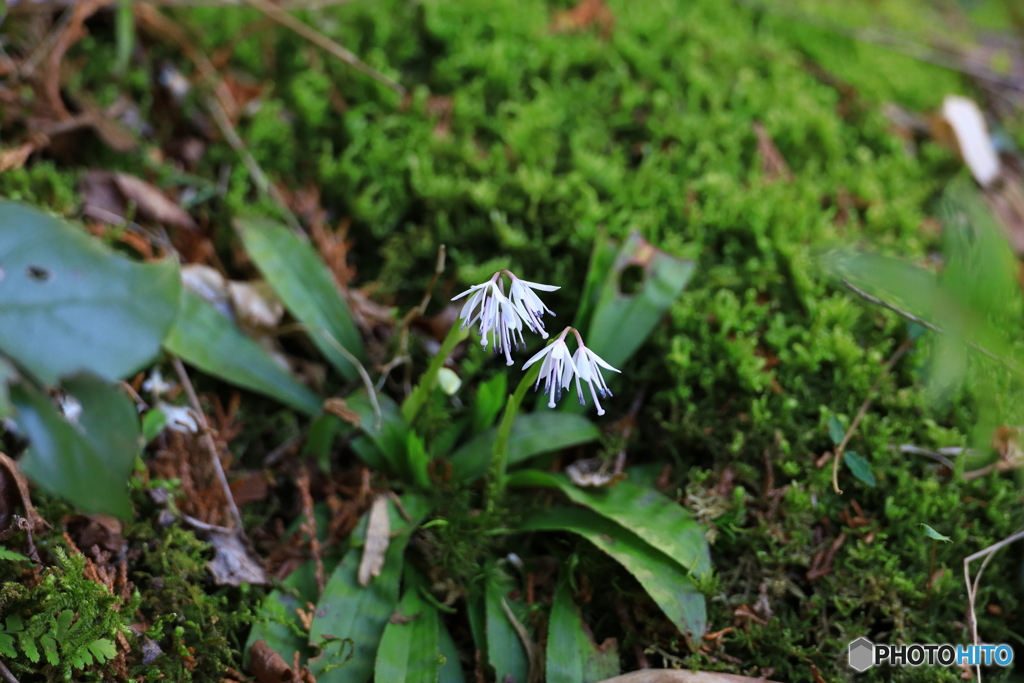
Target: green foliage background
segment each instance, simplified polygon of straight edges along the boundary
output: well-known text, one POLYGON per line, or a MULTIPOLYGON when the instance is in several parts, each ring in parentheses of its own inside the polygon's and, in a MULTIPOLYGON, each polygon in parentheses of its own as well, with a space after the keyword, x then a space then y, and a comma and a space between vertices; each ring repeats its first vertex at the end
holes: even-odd
MULTIPOLYGON (((230 68, 266 85, 260 104, 238 126, 243 138, 270 177, 294 188, 314 184, 334 217, 351 216, 359 282, 380 282, 382 296, 404 306, 417 302, 432 272, 436 248, 443 242, 458 273, 440 285, 450 295, 504 266, 529 279, 564 285, 548 305, 557 310, 574 310, 593 239, 602 228, 618 239, 635 229, 664 250, 699 261, 695 278, 651 343, 626 368, 613 411, 623 413, 637 388, 647 385, 650 397, 629 457, 660 467, 668 453, 681 498, 688 490, 719 531, 712 551, 719 578, 709 601, 711 631, 733 624, 732 609, 756 601, 763 583, 776 620, 726 637, 724 650, 743 666, 691 656, 686 663, 750 673, 767 666, 780 681, 813 681, 812 665, 830 680, 845 678, 844 645, 857 636, 905 642, 966 642, 960 560, 1017 529, 1024 521, 1018 484, 1008 474, 950 484, 926 467, 929 461, 891 452, 890 445, 965 446, 977 414, 969 388, 938 410, 920 389, 926 341, 885 380, 851 447, 870 462, 878 484, 868 488, 843 470, 844 498, 831 493, 828 470, 814 461, 832 447, 827 424, 833 414, 848 425, 888 358, 907 335, 905 324, 837 289, 814 268, 816 253, 825 247, 859 245, 918 261, 940 246, 927 224, 946 185, 963 170, 952 153, 926 140, 909 149, 882 113, 887 101, 921 112, 936 108, 946 93, 970 91, 960 76, 764 12, 718 0, 610 2, 617 24, 608 42, 591 32, 558 36, 549 30, 552 13, 569 4, 499 0, 358 3, 306 14, 306 19, 411 90, 406 99, 368 80, 284 31, 265 31, 237 40, 257 13, 237 8, 175 10, 206 52, 234 43, 230 68), (818 549, 811 529, 827 520, 828 542, 843 529, 838 515, 853 498, 872 520, 873 541, 851 531, 828 576, 809 582, 805 575, 818 549), (772 182, 762 173, 754 123, 762 123, 792 170, 793 180, 772 182), (789 486, 775 517, 763 505, 766 451, 774 463, 775 486, 789 486), (740 487, 726 497, 715 494, 725 467, 740 487), (954 541, 933 547, 922 522, 954 541), (439 97, 450 98, 451 118, 438 113, 439 97)), ((228 193, 198 206, 227 242, 234 214, 253 207, 254 186, 229 146, 212 145, 194 175, 211 179, 230 166, 228 193)), ((982 613, 981 631, 988 642, 1018 642, 1020 630, 1007 619, 1019 608, 1019 553, 998 556, 987 571, 978 603, 999 605, 1003 617, 982 613)), ((0 193, 72 214, 76 211, 75 176, 44 162, 0 176, 0 193)), ((124 80, 164 139, 178 132, 150 96, 161 58, 190 69, 172 49, 154 43, 124 80)), ((74 48, 89 57, 81 83, 113 98, 118 90, 100 88, 115 58, 113 43, 97 33, 74 48)), ((170 186, 187 182, 147 156, 118 157, 98 146, 88 151, 88 165, 154 173, 170 186)), ((642 643, 685 657, 685 647, 664 623, 637 608, 642 643)), ((956 672, 906 669, 871 673, 858 680, 955 680, 956 672)), ((585 615, 599 636, 616 634, 618 617, 597 604, 585 615)), ((466 367, 488 376, 498 367, 474 356, 466 367)), ((261 198, 257 210, 276 216, 274 203, 261 198)), ((597 570, 618 571, 585 554, 597 570)), ((199 110, 195 92, 183 108, 199 110)))

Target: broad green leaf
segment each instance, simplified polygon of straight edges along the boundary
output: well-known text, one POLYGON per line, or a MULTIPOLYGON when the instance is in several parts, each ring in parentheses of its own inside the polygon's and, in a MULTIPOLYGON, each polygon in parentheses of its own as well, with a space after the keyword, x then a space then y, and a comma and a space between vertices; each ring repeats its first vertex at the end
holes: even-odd
POLYGON ((142 434, 144 443, 148 443, 158 436, 162 432, 166 425, 167 421, 167 414, 158 408, 150 410, 143 416, 142 425, 142 434))
POLYGON ((321 409, 321 399, 300 383, 286 370, 278 365, 262 347, 242 333, 240 329, 197 294, 183 288, 181 299, 181 307, 175 325, 165 341, 165 349, 206 373, 236 385, 273 398, 307 415, 317 415, 321 409))
POLYGON ((588 273, 583 312, 588 314, 593 301, 590 319, 577 318, 578 327, 588 330, 584 338, 588 347, 614 367, 620 367, 636 352, 684 289, 695 269, 695 262, 677 258, 655 248, 634 231, 623 243, 612 260, 607 257, 608 246, 600 241, 595 247, 595 255, 590 263, 595 272, 588 273), (633 293, 627 295, 621 291, 620 284, 623 274, 632 265, 642 269, 643 279, 633 293))
POLYGON ((13 406, 10 400, 9 385, 14 383, 18 378, 18 374, 16 368, 0 355, 0 418, 12 416, 13 412, 13 406))
POLYGON ((834 445, 839 445, 845 436, 846 430, 836 415, 831 415, 828 422, 829 435, 834 445))
POLYGON ((437 353, 435 354, 416 387, 405 400, 402 405, 402 415, 407 423, 412 424, 420 410, 437 384, 440 371, 457 344, 468 336, 468 331, 462 329, 457 325, 453 325, 437 353))
POLYGON ((17 651, 14 646, 15 641, 14 637, 5 633, 0 633, 0 655, 1 655, 10 659, 17 657, 17 651))
POLYGON ((381 574, 365 588, 358 583, 357 575, 362 551, 356 548, 349 551, 332 574, 316 608, 309 639, 311 645, 322 647, 322 654, 308 662, 319 683, 365 683, 372 675, 377 650, 384 630, 397 604, 405 549, 412 532, 427 513, 427 505, 421 497, 405 496, 401 501, 414 522, 393 523, 392 530, 398 532, 390 541, 381 574))
POLYGON ((473 408, 472 434, 476 435, 491 427, 502 408, 507 396, 507 373, 501 372, 490 379, 479 384, 473 408))
POLYGON ((502 599, 506 602, 520 622, 524 624, 525 612, 523 603, 510 597, 519 588, 513 578, 503 569, 492 563, 487 573, 485 590, 486 636, 489 663, 494 668, 496 681, 505 681, 509 675, 513 681, 528 682, 529 663, 525 649, 502 605, 502 599))
POLYGON ((431 483, 428 474, 428 465, 430 458, 426 451, 423 440, 414 431, 410 430, 407 436, 407 461, 406 465, 410 481, 423 488, 429 488, 431 483))
POLYGON ((335 437, 342 426, 340 418, 332 414, 323 414, 314 419, 310 425, 303 451, 304 455, 314 457, 323 472, 330 472, 330 458, 331 450, 335 437))
POLYGON ((104 638, 99 638, 88 645, 89 650, 95 658, 97 662, 102 663, 114 658, 117 654, 117 650, 114 644, 111 640, 104 638))
POLYGON ((550 617, 547 643, 546 678, 547 683, 594 683, 619 675, 620 671, 617 644, 615 638, 609 638, 599 647, 595 642, 592 633, 583 620, 579 610, 573 602, 568 580, 561 580, 556 590, 550 617))
POLYGON ((433 604, 423 598, 420 592, 421 580, 415 577, 415 573, 407 569, 403 596, 397 610, 386 626, 377 652, 374 676, 377 681, 402 681, 406 683, 438 683, 440 666, 439 625, 439 614, 433 604))
POLYGON ((29 561, 29 559, 23 555, 5 547, 0 547, 0 561, 29 561))
POLYGON ((68 422, 53 405, 48 397, 22 383, 12 388, 11 394, 16 410, 15 419, 20 430, 29 437, 30 447, 21 464, 24 473, 45 489, 63 497, 87 512, 102 512, 125 518, 132 513, 127 491, 127 480, 141 447, 140 425, 134 405, 121 391, 94 377, 78 376, 64 382, 64 390, 81 403, 82 411, 76 425, 68 422))
POLYGON ((923 527, 925 535, 935 540, 946 542, 953 542, 950 538, 941 534, 927 524, 920 524, 921 527, 923 527))
POLYGON ((379 429, 376 423, 376 418, 370 399, 364 391, 360 390, 346 398, 347 407, 359 414, 360 418, 359 428, 365 435, 354 440, 351 446, 367 464, 376 469, 386 469, 396 473, 404 473, 408 443, 409 427, 402 417, 399 405, 386 395, 380 393, 377 397, 381 413, 381 423, 379 429))
POLYGON ((235 224, 248 254, 290 312, 306 327, 309 337, 342 376, 350 380, 358 377, 356 366, 337 348, 338 344, 360 361, 366 360, 363 342, 346 303, 331 273, 312 245, 285 226, 261 217, 244 217, 236 220, 235 224))
POLYGON ((509 486, 543 486, 559 488, 575 503, 588 507, 624 527, 698 576, 711 570, 710 553, 703 527, 692 518, 688 511, 656 490, 625 481, 606 487, 581 488, 575 485, 564 475, 556 475, 535 470, 524 470, 510 475, 509 486))
POLYGON ((11 201, 0 201, 0 351, 49 387, 57 383, 60 378, 84 372, 114 382, 142 368, 156 356, 177 312, 180 286, 177 263, 170 258, 158 264, 139 264, 119 255, 83 231, 41 211, 11 201))
POLYGON ((522 531, 563 531, 579 534, 620 563, 635 577, 671 621, 687 639, 692 648, 696 649, 706 628, 706 601, 684 568, 672 559, 627 530, 589 510, 581 508, 552 508, 529 518, 518 528, 522 531))
MULTIPOLYGON (((586 418, 573 414, 545 410, 517 416, 513 423, 508 443, 508 466, 513 466, 534 456, 593 441, 599 438, 600 430, 586 418)), ((487 471, 497 438, 497 429, 492 429, 476 436, 452 455, 451 460, 456 481, 469 481, 483 476, 487 471)))
POLYGON ((864 458, 853 451, 846 451, 843 455, 846 464, 857 479, 869 486, 873 487, 876 485, 876 481, 868 461, 864 458))
POLYGON ((447 627, 439 615, 439 651, 446 661, 440 666, 438 679, 438 683, 465 683, 465 677, 457 648, 453 639, 447 627))

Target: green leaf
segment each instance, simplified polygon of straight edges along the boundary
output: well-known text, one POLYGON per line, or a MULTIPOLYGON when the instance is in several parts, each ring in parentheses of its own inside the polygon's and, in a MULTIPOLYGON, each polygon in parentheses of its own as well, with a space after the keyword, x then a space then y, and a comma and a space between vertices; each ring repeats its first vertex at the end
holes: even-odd
POLYGON ((9 385, 14 383, 18 378, 17 369, 0 355, 0 418, 9 417, 13 414, 14 407, 10 400, 9 385))
POLYGON ((443 620, 439 619, 439 651, 446 661, 439 668, 438 683, 465 683, 465 678, 457 648, 451 635, 443 620))
POLYGON ((507 396, 507 376, 506 372, 501 372, 478 386, 473 409, 472 433, 476 435, 491 427, 502 408, 507 396))
POLYGON ((59 613, 56 619, 56 636, 58 640, 63 640, 67 634, 71 626, 74 619, 74 612, 67 608, 59 613))
POLYGON ((165 341, 165 347, 169 352, 206 373, 236 385, 273 398, 307 415, 317 415, 321 409, 321 401, 314 393, 300 383, 286 370, 277 364, 263 348, 241 332, 239 328, 198 295, 188 290, 182 290, 180 311, 174 327, 165 341))
POLYGON ((287 227, 261 217, 242 217, 234 222, 248 254, 290 312, 305 326, 312 341, 344 378, 351 380, 359 377, 356 367, 338 348, 338 344, 360 361, 366 360, 361 337, 348 307, 331 273, 308 240, 302 238, 287 227))
POLYGON ((377 681, 403 681, 407 683, 437 683, 439 676, 439 615, 437 609, 420 594, 421 581, 416 577, 414 572, 407 569, 404 594, 396 612, 386 626, 377 652, 374 676, 377 681))
POLYGON ((131 0, 118 0, 115 16, 116 58, 114 66, 114 73, 118 76, 122 76, 127 71, 135 45, 135 19, 131 0))
POLYGON ((93 377, 78 376, 64 382, 63 389, 81 403, 82 411, 76 425, 66 421, 45 395, 21 383, 12 389, 12 398, 17 410, 15 419, 20 429, 30 438, 30 448, 21 463, 24 473, 46 490, 64 497, 87 512, 102 512, 125 518, 132 513, 127 491, 127 480, 142 445, 137 413, 131 401, 119 390, 93 377))
POLYGON ((317 605, 309 638, 310 645, 322 646, 325 639, 341 639, 323 647, 323 653, 309 662, 318 683, 365 683, 372 676, 377 649, 384 630, 398 602, 399 584, 402 573, 404 552, 410 536, 427 512, 427 505, 422 498, 407 495, 401 501, 414 522, 391 526, 392 530, 400 532, 390 540, 381 574, 365 588, 358 583, 357 574, 362 550, 351 549, 332 574, 317 605), (336 668, 332 668, 347 651, 346 642, 352 642, 352 658, 336 668))
POLYGON ((529 518, 518 528, 522 531, 564 531, 579 534, 617 561, 635 577, 665 614, 687 639, 693 650, 698 646, 706 628, 706 601, 686 571, 673 559, 649 545, 636 535, 588 510, 581 508, 552 508, 529 518))
POLYGON ((704 528, 692 518, 688 511, 656 490, 625 481, 606 487, 581 488, 576 486, 564 475, 556 475, 535 470, 524 470, 510 475, 509 486, 543 486, 560 488, 573 502, 587 507, 624 527, 667 555, 696 575, 702 575, 711 570, 710 553, 704 528))
POLYGON ((584 338, 588 347, 614 367, 620 367, 635 353, 685 288, 695 269, 694 261, 679 259, 655 248, 634 231, 621 246, 613 259, 609 259, 606 252, 611 247, 600 242, 595 247, 595 255, 590 263, 594 272, 588 273, 582 315, 588 314, 592 304, 593 313, 588 320, 581 316, 577 316, 576 327, 588 330, 584 338), (643 279, 634 292, 626 294, 621 291, 620 284, 623 275, 631 265, 642 269, 643 279))
POLYGON ((304 455, 314 457, 317 461, 318 465, 323 472, 330 472, 330 457, 334 439, 341 428, 343 422, 334 414, 323 414, 314 419, 310 425, 303 451, 304 455))
POLYGON ((354 440, 351 444, 353 448, 366 463, 376 469, 385 469, 395 473, 403 473, 406 460, 409 427, 402 417, 398 404, 386 395, 380 393, 377 397, 381 413, 381 422, 379 430, 376 424, 376 419, 370 399, 364 391, 360 390, 345 399, 347 406, 360 415, 360 429, 366 436, 354 440))
POLYGON ((9 659, 14 659, 18 653, 14 646, 14 637, 5 633, 0 633, 0 655, 1 655, 9 659))
MULTIPOLYGON (((513 422, 508 442, 508 456, 507 463, 509 467, 538 455, 597 440, 601 431, 584 416, 544 410, 519 416, 513 422)), ((497 429, 491 429, 475 437, 453 454, 451 458, 455 481, 469 481, 485 475, 497 440, 497 429)))
POLYGON ((873 487, 877 484, 870 465, 867 460, 853 451, 846 451, 844 454, 844 461, 856 478, 867 485, 873 487))
POLYGON ((941 534, 928 525, 926 524, 920 524, 921 527, 923 527, 925 535, 931 538, 939 541, 948 542, 953 542, 950 538, 941 534))
POLYGON ((402 415, 407 423, 412 424, 420 410, 437 384, 439 373, 444 363, 451 354, 457 344, 468 336, 468 330, 463 330, 457 325, 453 325, 439 350, 431 360, 426 371, 415 388, 405 400, 402 405, 402 415))
POLYGON ((142 430, 143 442, 147 444, 155 438, 162 432, 166 425, 167 419, 166 415, 161 409, 149 410, 143 417, 142 424, 142 430))
POLYGON ((98 663, 103 663, 113 658, 118 654, 115 645, 111 640, 104 638, 99 638, 88 645, 88 649, 95 658, 98 663))
POLYGON ((829 434, 833 444, 838 446, 842 441, 845 436, 846 429, 845 428, 840 421, 837 416, 833 415, 829 419, 828 424, 829 434))
POLYGON ((0 200, 0 262, 4 271, 0 283, 0 350, 47 386, 53 386, 62 377, 85 372, 113 382, 144 367, 157 353, 177 311, 180 285, 177 263, 172 258, 158 264, 139 264, 120 256, 86 233, 52 216, 14 202, 0 200))
POLYGON ((617 676, 620 672, 617 644, 614 638, 609 638, 600 647, 595 643, 592 633, 583 620, 579 610, 573 602, 568 580, 561 580, 556 590, 549 623, 547 647, 546 676, 547 683, 593 683, 617 676))
POLYGON ((29 559, 23 555, 5 547, 0 547, 0 561, 29 561, 29 559))
POLYGON ((512 599, 511 594, 519 588, 513 578, 500 567, 492 563, 487 573, 485 589, 486 638, 489 664, 495 669, 495 681, 505 681, 509 675, 513 681, 527 682, 529 672, 529 662, 527 654, 517 633, 505 612, 502 603, 503 598, 522 624, 526 616, 522 601, 512 599))
POLYGON ((426 451, 423 440, 414 431, 410 430, 407 436, 407 471, 411 481, 422 488, 429 488, 431 483, 428 474, 428 465, 430 458, 426 451))
POLYGON ((23 630, 24 626, 24 622, 20 616, 16 614, 11 614, 6 617, 6 632, 11 633, 15 633, 23 630))
POLYGON ((42 635, 39 640, 42 647, 44 657, 50 665, 56 665, 59 661, 59 657, 57 647, 57 642, 52 635, 42 635))
POLYGON ((20 648, 27 658, 33 663, 38 663, 40 660, 40 654, 34 638, 27 631, 22 631, 18 633, 20 648))

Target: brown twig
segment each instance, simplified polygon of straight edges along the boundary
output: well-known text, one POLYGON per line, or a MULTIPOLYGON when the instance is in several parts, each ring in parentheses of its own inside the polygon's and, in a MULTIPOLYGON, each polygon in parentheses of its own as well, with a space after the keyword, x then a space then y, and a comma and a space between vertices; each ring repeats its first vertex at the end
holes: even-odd
POLYGON ((360 72, 374 79, 392 89, 400 95, 404 95, 406 91, 401 85, 385 76, 360 60, 356 55, 339 44, 308 25, 300 21, 278 6, 266 0, 246 0, 249 5, 259 10, 271 19, 294 32, 360 72))
POLYGON ((186 392, 190 404, 195 412, 200 425, 201 439, 210 456, 211 462, 220 484, 228 505, 229 510, 236 532, 243 538, 245 533, 239 510, 235 502, 208 423, 194 388, 183 364, 179 358, 174 357, 172 361, 179 378, 186 392))
POLYGON ((15 677, 2 661, 0 661, 0 678, 6 683, 19 683, 18 679, 15 677))
POLYGON ((296 480, 296 485, 299 491, 302 503, 302 508, 305 519, 303 526, 309 538, 310 552, 315 565, 315 578, 318 590, 318 596, 323 593, 325 585, 325 573, 321 550, 321 546, 317 531, 317 523, 314 511, 313 499, 310 490, 310 480, 307 468, 302 466, 296 480))
MULTIPOLYGON (((975 611, 975 601, 981 578, 986 567, 996 552, 1006 546, 1018 540, 1024 539, 1024 530, 1021 530, 994 544, 965 558, 963 563, 964 569, 964 575, 968 596, 968 617, 974 646, 980 644, 975 611), (972 583, 969 566, 971 562, 984 558, 978 573, 972 583)), ((981 673, 980 666, 975 668, 978 682, 981 683, 981 673)))
POLYGON ((832 469, 832 482, 835 492, 842 495, 843 491, 838 487, 838 466, 845 448, 870 407, 874 396, 883 380, 891 371, 895 365, 910 348, 913 344, 913 340, 908 338, 901 345, 886 364, 882 372, 873 385, 841 442, 836 449, 832 469))

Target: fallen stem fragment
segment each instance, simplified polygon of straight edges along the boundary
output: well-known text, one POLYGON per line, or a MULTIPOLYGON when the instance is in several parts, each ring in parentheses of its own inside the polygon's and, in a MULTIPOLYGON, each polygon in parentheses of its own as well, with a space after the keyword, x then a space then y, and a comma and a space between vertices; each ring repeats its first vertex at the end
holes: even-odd
POLYGON ((832 482, 835 492, 842 495, 843 491, 838 487, 838 471, 839 463, 842 459, 844 450, 862 420, 866 414, 882 381, 891 371, 895 365, 910 348, 913 344, 913 340, 908 338, 901 345, 886 364, 882 372, 873 385, 841 442, 836 449, 833 462, 832 473, 832 482))
POLYGON ((264 13, 267 17, 287 28, 326 51, 351 67, 385 85, 401 95, 405 94, 405 88, 396 82, 388 78, 363 62, 353 53, 335 41, 327 37, 320 32, 295 18, 278 6, 266 0, 247 0, 248 4, 264 13))
MULTIPOLYGON (((982 575, 989 562, 996 552, 1006 546, 1018 540, 1024 539, 1024 530, 1021 530, 992 545, 965 558, 963 563, 964 569, 964 575, 968 596, 968 616, 974 646, 980 645, 975 610, 975 604, 976 596, 982 575), (971 562, 984 558, 976 577, 972 583, 969 567, 971 562)), ((978 683, 981 683, 981 671, 979 665, 976 669, 978 683)))
POLYGON ((243 537, 245 533, 240 513, 235 502, 207 420, 200 403, 198 397, 180 358, 174 357, 172 361, 176 371, 188 397, 189 402, 195 413, 200 424, 200 438, 208 452, 214 469, 226 499, 235 530, 243 537))
POLYGON ((0 663, 0 678, 6 683, 19 683, 18 679, 17 679, 1 660, 0 663))

